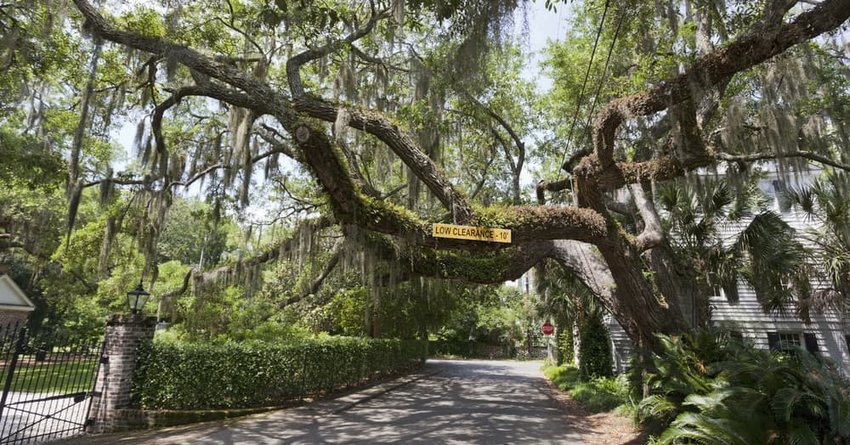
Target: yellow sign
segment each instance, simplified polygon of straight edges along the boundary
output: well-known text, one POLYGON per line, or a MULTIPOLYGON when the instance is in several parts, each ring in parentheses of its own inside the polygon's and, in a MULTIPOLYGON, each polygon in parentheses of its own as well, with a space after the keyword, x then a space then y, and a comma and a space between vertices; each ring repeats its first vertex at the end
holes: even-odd
POLYGON ((432 229, 432 236, 440 238, 447 238, 486 241, 505 243, 511 243, 511 231, 507 229, 490 228, 469 226, 465 226, 446 224, 433 224, 432 229))

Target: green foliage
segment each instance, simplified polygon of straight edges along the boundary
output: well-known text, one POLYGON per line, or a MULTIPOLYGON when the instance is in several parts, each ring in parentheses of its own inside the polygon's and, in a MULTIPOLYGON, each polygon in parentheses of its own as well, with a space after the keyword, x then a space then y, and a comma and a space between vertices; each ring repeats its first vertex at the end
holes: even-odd
POLYGON ((579 383, 570 391, 570 395, 591 412, 601 412, 613 410, 622 406, 626 406, 629 401, 630 388, 625 375, 615 377, 600 377, 579 383))
MULTIPOLYGON (((0 86, 0 144, 6 156, 0 166, 0 232, 4 245, 30 253, 31 281, 44 287, 50 325, 87 330, 122 303, 124 293, 142 274, 156 292, 178 289, 189 264, 211 269, 221 260, 245 259, 264 242, 256 227, 291 228, 289 220, 300 215, 329 214, 326 192, 306 170, 263 154, 271 148, 258 133, 263 123, 285 133, 273 120, 246 120, 244 110, 201 97, 184 97, 162 117, 163 140, 152 149, 150 119, 142 119, 133 148, 139 159, 125 159, 110 139, 161 103, 177 88, 209 81, 174 57, 156 58, 106 42, 92 62, 92 45, 99 48, 69 1, 44 0, 22 7, 3 5, 0 86), (72 144, 82 149, 79 180, 113 190, 121 205, 97 209, 87 206, 97 187, 86 188, 77 221, 64 221, 79 231, 59 248, 67 164, 72 144), (274 225, 246 223, 258 212, 238 212, 245 236, 215 225, 236 201, 233 190, 241 181, 243 195, 274 183, 274 225), (203 205, 179 198, 184 193, 209 197, 203 205), (114 242, 105 234, 116 223, 114 242), (42 268, 52 272, 38 280, 42 268)), ((547 64, 555 83, 543 102, 522 73, 530 61, 521 44, 500 41, 520 0, 408 0, 377 3, 380 11, 392 2, 392 21, 385 10, 373 31, 354 42, 334 44, 334 51, 305 65, 301 71, 307 93, 332 101, 345 97, 344 108, 372 107, 409 133, 452 183, 482 205, 528 202, 528 172, 545 178, 559 169, 564 148, 587 147, 591 109, 616 96, 643 90, 680 71, 698 52, 699 17, 709 17, 706 42, 719 46, 751 24, 766 2, 671 2, 668 6, 636 1, 612 2, 588 85, 599 87, 599 103, 577 102, 602 9, 598 1, 577 2, 565 43, 551 45, 547 64), (568 116, 578 110, 577 141, 566 139, 568 116), (607 46, 613 48, 612 66, 603 74, 598 61, 607 46), (629 12, 615 45, 613 19, 629 12), (512 141, 512 133, 493 114, 509 123, 522 143, 512 141)), ((328 257, 322 249, 310 265, 281 257, 277 270, 237 270, 215 289, 203 289, 160 302, 159 315, 180 324, 185 337, 206 340, 299 337, 306 329, 412 337, 430 330, 459 343, 471 337, 511 346, 539 331, 525 304, 486 305, 469 289, 424 292, 417 284, 386 288, 374 284, 388 264, 375 261, 356 284, 332 275, 324 285, 331 291, 302 295, 328 257), (278 274, 278 282, 256 293, 258 277, 278 274)), ((112 9, 122 16, 107 19, 131 33, 167 38, 270 85, 272 89, 286 89, 285 56, 299 48, 317 48, 363 26, 371 13, 368 3, 333 0, 317 2, 197 0, 174 7, 142 3, 112 9)), ((802 140, 835 151, 847 120, 846 62, 832 54, 831 42, 819 41, 806 50, 781 56, 757 73, 777 88, 807 90, 800 100, 759 87, 756 74, 736 75, 728 89, 755 120, 729 114, 719 126, 707 121, 701 130, 724 143, 717 148, 736 153, 739 144, 759 150, 765 145, 728 143, 723 127, 746 126, 749 133, 771 133, 778 121, 761 121, 757 116, 792 115, 777 108, 758 114, 757 102, 770 102, 798 111, 789 141, 802 140), (803 68, 788 64, 786 59, 817 62, 803 68), (817 127, 828 128, 821 139, 809 134, 817 127), (801 80, 799 73, 818 72, 801 80)), ((802 278, 801 255, 769 215, 756 221, 771 231, 748 234, 752 263, 738 261, 748 253, 713 249, 711 219, 698 217, 716 207, 733 207, 726 216, 746 213, 728 202, 730 194, 718 186, 714 201, 691 206, 684 237, 701 245, 705 267, 698 276, 728 284, 740 275, 750 278, 768 308, 781 307, 793 293, 804 295, 810 288, 802 278)), ((374 218, 377 210, 395 213, 401 229, 426 230, 421 221, 445 219, 446 209, 431 196, 400 159, 359 128, 336 136, 340 150, 353 155, 343 170, 374 187, 382 199, 369 199, 357 218, 374 218)), ((428 253, 421 263, 435 265, 427 274, 489 282, 505 276, 516 248, 428 253)), ((547 313, 563 331, 590 312, 583 293, 563 291, 546 296, 547 313)), ((657 115, 621 127, 616 160, 662 150, 639 140, 667 116, 657 115)), ((832 275, 847 280, 846 242, 827 259, 832 275)), ((546 227, 550 221, 527 209, 516 215, 546 227)), ((481 223, 499 223, 499 216, 476 212, 481 223)), ((546 0, 547 9, 566 2, 546 0)), ((402 246, 420 240, 399 239, 402 246)))
POLYGON ((337 337, 327 337, 288 344, 259 342, 213 344, 155 341, 141 349, 133 382, 133 392, 140 407, 146 409, 196 409, 241 408, 279 405, 309 395, 323 394, 380 377, 409 371, 419 366, 424 345, 420 342, 385 339, 372 339, 337 337))
POLYGON ((229 224, 213 224, 212 211, 210 206, 194 200, 182 199, 175 199, 169 210, 161 233, 158 240, 158 251, 163 262, 170 260, 178 260, 185 265, 195 265, 200 263, 201 259, 207 264, 217 264, 227 246, 227 232, 237 230, 229 224))
POLYGON ((580 381, 578 368, 570 365, 564 366, 544 366, 543 371, 544 375, 549 379, 559 388, 563 390, 569 390, 575 387, 580 381))
MULTIPOLYGON (((752 285, 764 310, 771 311, 784 312, 793 300, 802 300, 808 298, 812 292, 809 275, 812 268, 807 265, 805 249, 797 238, 794 230, 778 215, 772 212, 763 212, 756 217, 739 236, 737 244, 749 254, 750 261, 741 271, 742 276, 752 285)), ((808 314, 801 314, 804 320, 809 321, 808 314)))
POLYGON ((558 365, 568 364, 569 365, 575 362, 574 342, 572 329, 563 326, 558 334, 556 342, 558 350, 558 365))
POLYGON ((257 295, 246 299, 244 290, 236 285, 220 288, 207 288, 202 293, 186 295, 178 299, 173 322, 177 322, 176 328, 180 336, 193 341, 216 342, 255 340, 286 341, 305 337, 308 332, 305 325, 295 313, 284 311, 277 311, 273 300, 264 295, 257 295))
POLYGON ((817 246, 811 253, 813 263, 822 266, 812 271, 830 282, 834 292, 827 297, 840 296, 846 302, 850 297, 850 174, 843 172, 827 171, 808 187, 796 188, 789 191, 788 196, 791 202, 800 208, 815 224, 803 235, 817 246))
MULTIPOLYGON (((672 234, 671 239, 682 260, 691 262, 699 272, 697 277, 708 277, 707 282, 701 282, 707 294, 717 288, 725 289, 729 299, 735 299, 738 280, 742 278, 753 287, 765 312, 786 312, 793 298, 804 302, 811 294, 810 277, 814 271, 806 260, 808 254, 797 233, 779 214, 766 209, 767 201, 757 184, 760 174, 755 174, 742 183, 735 184, 722 180, 707 179, 697 186, 680 181, 662 186, 659 193, 659 204, 667 213, 664 223, 672 234), (733 243, 724 243, 720 229, 723 225, 739 223, 749 219, 733 243)), ((808 321, 808 307, 800 307, 799 316, 808 321)))
POLYGON ((0 130, 0 144, 3 148, 3 161, 0 165, 0 184, 9 184, 16 183, 31 190, 36 189, 43 191, 59 188, 66 165, 58 152, 48 149, 33 136, 17 134, 9 125, 1 125, 0 130))
POLYGON ((166 35, 166 27, 163 22, 161 14, 154 10, 149 8, 140 8, 125 15, 118 21, 124 28, 136 30, 146 37, 162 37, 166 35))
POLYGON ((615 377, 600 377, 587 380, 581 379, 579 370, 575 366, 568 365, 564 366, 550 366, 544 367, 543 372, 559 389, 566 391, 585 408, 593 413, 610 411, 618 408, 622 410, 630 404, 630 386, 626 375, 615 377))
POLYGON ((370 305, 370 295, 368 290, 361 287, 338 293, 332 299, 329 310, 331 315, 341 330, 343 335, 352 336, 362 336, 367 333, 366 320, 366 315, 370 305))
POLYGON ((557 345, 559 352, 559 364, 573 364, 575 354, 573 332, 573 325, 581 325, 584 321, 600 310, 599 305, 590 289, 575 275, 551 261, 544 261, 536 270, 538 292, 542 294, 542 300, 538 309, 541 315, 552 317, 558 329, 557 345))
POLYGON ((601 310, 584 321, 579 330, 580 339, 579 348, 579 372, 582 379, 586 380, 598 377, 612 376, 612 365, 610 339, 608 334, 608 330, 603 321, 601 310))
POLYGON ((678 337, 659 336, 664 352, 653 357, 648 381, 652 394, 641 402, 640 407, 644 420, 655 419, 671 424, 657 439, 655 443, 746 444, 850 443, 850 383, 840 375, 835 366, 802 350, 788 354, 757 350, 735 342, 728 343, 724 337, 711 332, 699 332, 678 337))
POLYGON ((640 402, 640 414, 645 422, 657 422, 666 424, 679 413, 684 399, 689 395, 695 393, 703 394, 709 392, 711 378, 708 373, 706 360, 719 361, 727 357, 723 344, 724 338, 711 331, 700 331, 676 337, 659 336, 659 341, 664 352, 663 354, 653 354, 646 359, 648 363, 643 370, 637 367, 632 368, 632 381, 638 381, 640 372, 644 372, 644 380, 650 391, 649 395, 640 402))
POLYGON ((501 347, 501 353, 510 356, 527 351, 528 347, 540 344, 540 323, 535 311, 536 297, 532 294, 527 294, 514 287, 503 286, 499 288, 491 287, 472 288, 464 295, 443 325, 434 335, 439 340, 435 345, 434 353, 468 357, 482 353, 476 345, 485 346, 487 356, 494 351, 495 346, 501 347))

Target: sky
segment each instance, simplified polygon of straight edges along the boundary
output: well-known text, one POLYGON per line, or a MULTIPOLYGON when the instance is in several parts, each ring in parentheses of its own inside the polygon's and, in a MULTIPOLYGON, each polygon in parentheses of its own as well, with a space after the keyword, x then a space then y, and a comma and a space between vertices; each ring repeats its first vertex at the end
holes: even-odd
POLYGON ((535 80, 539 92, 546 92, 552 87, 552 79, 546 76, 540 66, 543 59, 542 54, 548 42, 561 40, 567 31, 567 22, 571 13, 572 2, 558 4, 557 12, 546 10, 544 0, 531 0, 525 8, 521 8, 516 11, 514 20, 515 24, 515 34, 524 36, 524 49, 532 54, 531 59, 523 71, 523 77, 529 80, 535 80))

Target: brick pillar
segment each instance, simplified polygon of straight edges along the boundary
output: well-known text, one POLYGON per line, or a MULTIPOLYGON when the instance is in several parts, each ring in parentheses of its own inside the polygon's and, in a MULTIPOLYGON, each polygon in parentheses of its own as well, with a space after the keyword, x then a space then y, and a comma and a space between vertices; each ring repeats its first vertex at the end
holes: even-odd
POLYGON ((136 350, 142 344, 153 339, 157 318, 138 315, 114 315, 108 318, 104 342, 104 351, 97 377, 94 396, 92 402, 90 414, 91 424, 86 430, 92 432, 105 432, 123 427, 115 416, 116 410, 130 408, 132 377, 136 362, 136 350))

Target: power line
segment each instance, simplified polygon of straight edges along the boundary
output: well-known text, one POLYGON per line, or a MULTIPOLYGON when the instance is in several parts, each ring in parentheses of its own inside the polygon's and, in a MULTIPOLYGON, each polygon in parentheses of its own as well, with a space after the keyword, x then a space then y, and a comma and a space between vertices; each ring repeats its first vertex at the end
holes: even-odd
MULTIPOLYGON (((578 118, 579 111, 584 98, 584 94, 590 72, 592 68, 599 40, 601 36, 603 28, 609 7, 609 0, 606 0, 602 16, 597 30, 591 55, 580 91, 572 121, 566 140, 567 147, 565 149, 562 161, 559 165, 561 165, 565 162, 570 143, 578 118)), ((560 178, 560 172, 561 168, 559 166, 558 181, 560 178)))
POLYGON ((622 10, 618 18, 618 21, 614 36, 608 50, 606 61, 599 81, 595 92, 590 111, 588 115, 585 128, 588 130, 582 135, 578 141, 579 147, 585 139, 585 136, 590 134, 590 127, 594 114, 596 104, 607 74, 607 70, 609 66, 614 47, 619 35, 625 14, 625 10, 622 10))

